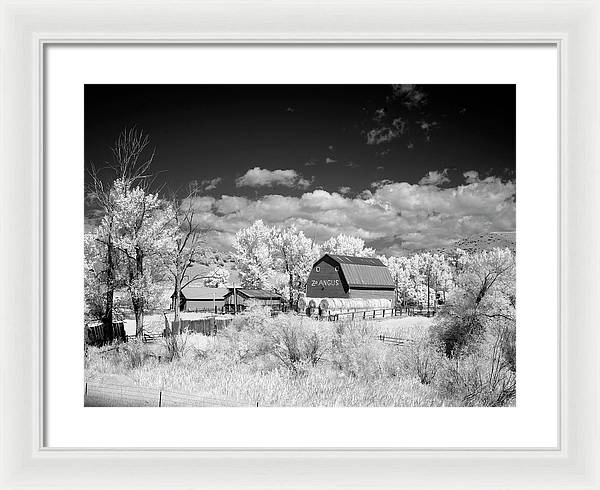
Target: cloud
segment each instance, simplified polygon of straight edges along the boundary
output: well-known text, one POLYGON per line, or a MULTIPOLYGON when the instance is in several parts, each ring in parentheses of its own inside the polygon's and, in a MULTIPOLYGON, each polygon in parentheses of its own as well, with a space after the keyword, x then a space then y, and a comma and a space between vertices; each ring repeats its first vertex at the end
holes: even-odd
POLYGON ((431 132, 437 127, 438 127, 438 123, 434 121, 430 121, 420 120, 421 121, 417 121, 418 125, 425 135, 427 141, 429 141, 431 132))
MULTIPOLYGON (((389 142, 399 137, 405 133, 407 125, 405 119, 398 117, 391 121, 390 125, 383 125, 380 127, 372 129, 367 132, 367 144, 372 145, 377 145, 389 142)), ((376 122, 380 123, 383 121, 375 119, 376 122)))
POLYGON ((204 179, 201 183, 205 191, 213 190, 221 183, 223 179, 220 177, 216 177, 216 178, 205 180, 204 179))
POLYGON ((356 168, 361 166, 353 161, 349 161, 345 163, 345 166, 351 168, 356 168))
POLYGON ((317 162, 313 159, 308 160, 304 165, 307 166, 316 166, 317 164, 317 162))
POLYGON ((423 90, 416 85, 412 84, 400 84, 396 85, 392 85, 393 99, 398 100, 408 109, 416 109, 427 104, 428 100, 427 95, 423 90))
POLYGON ((253 187, 269 187, 280 186, 305 189, 310 186, 310 181, 304 178, 292 169, 284 170, 280 169, 274 170, 263 169, 258 166, 248 170, 243 176, 236 179, 236 187, 246 186, 253 187))
POLYGON ((463 175, 467 184, 471 184, 479 181, 479 174, 477 171, 471 170, 473 171, 468 171, 463 173, 463 175))
POLYGON ((444 169, 441 171, 436 170, 434 171, 430 171, 419 181, 419 185, 434 185, 438 186, 442 184, 450 182, 450 179, 447 177, 448 169, 444 169))
POLYGON ((503 182, 498 176, 450 187, 379 180, 361 192, 352 192, 344 186, 334 192, 318 189, 295 196, 272 194, 254 198, 224 195, 217 199, 206 196, 197 199, 194 204, 200 223, 216 230, 208 239, 215 245, 229 250, 234 234, 257 219, 262 219, 268 224, 292 224, 320 242, 341 233, 359 236, 383 253, 400 253, 412 250, 450 245, 455 239, 477 233, 496 231, 510 231, 515 229, 515 185, 513 181, 503 182))
POLYGON ((329 157, 328 156, 325 160, 325 162, 326 164, 335 163, 337 162, 337 160, 329 157))
POLYGON ((385 120, 386 112, 384 108, 381 108, 376 110, 374 116, 373 115, 373 120, 377 122, 383 122, 384 118, 385 120))
POLYGON ((334 146, 333 145, 329 145, 328 148, 328 150, 332 151, 334 150, 334 146))

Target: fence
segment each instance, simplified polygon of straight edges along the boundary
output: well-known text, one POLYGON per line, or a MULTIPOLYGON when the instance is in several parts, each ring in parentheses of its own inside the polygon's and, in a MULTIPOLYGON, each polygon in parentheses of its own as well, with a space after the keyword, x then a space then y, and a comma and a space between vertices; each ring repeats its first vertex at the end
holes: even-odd
POLYGON ((377 338, 380 342, 388 343, 400 346, 406 345, 408 343, 414 343, 414 340, 384 335, 378 335, 377 338))
POLYGON ((112 322, 112 339, 111 336, 110 328, 106 329, 103 323, 101 323, 85 326, 85 343, 93 345, 102 345, 116 339, 126 340, 125 328, 124 327, 124 321, 112 322))
POLYGON ((89 407, 239 407, 250 406, 257 407, 259 403, 246 403, 235 400, 166 390, 153 389, 145 387, 110 384, 99 384, 86 382, 84 386, 84 406, 89 407))
POLYGON ((187 330, 188 331, 197 333, 201 333, 208 336, 213 335, 227 326, 232 322, 232 318, 220 318, 215 316, 206 318, 191 320, 179 320, 178 324, 179 328, 173 328, 175 322, 168 322, 170 331, 178 331, 182 332, 187 330))
POLYGON ((326 318, 330 321, 338 321, 340 318, 350 320, 356 320, 361 319, 365 320, 372 319, 382 319, 396 316, 400 316, 395 308, 389 308, 387 309, 359 310, 335 313, 329 313, 326 318))

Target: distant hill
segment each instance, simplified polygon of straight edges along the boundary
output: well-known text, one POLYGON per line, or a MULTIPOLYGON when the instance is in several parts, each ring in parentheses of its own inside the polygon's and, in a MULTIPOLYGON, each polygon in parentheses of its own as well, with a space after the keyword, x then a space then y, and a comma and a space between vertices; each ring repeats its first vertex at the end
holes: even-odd
POLYGON ((434 249, 438 252, 445 252, 454 250, 458 248, 462 249, 468 252, 472 252, 484 250, 489 250, 493 248, 508 248, 515 252, 516 248, 516 232, 488 232, 473 235, 459 239, 450 245, 445 247, 434 249))

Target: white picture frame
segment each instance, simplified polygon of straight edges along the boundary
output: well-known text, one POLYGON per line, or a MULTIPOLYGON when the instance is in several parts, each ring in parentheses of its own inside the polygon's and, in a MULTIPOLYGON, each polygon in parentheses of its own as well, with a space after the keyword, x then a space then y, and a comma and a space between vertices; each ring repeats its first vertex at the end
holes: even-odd
POLYGON ((599 144, 600 8, 599 1, 450 1, 434 0, 424 3, 334 0, 319 4, 298 1, 196 2, 155 3, 149 0, 100 3, 58 0, 36 3, 1 0, 2 65, 0 210, 1 312, 0 476, 1 488, 124 488, 143 486, 147 488, 332 487, 361 488, 600 488, 600 335, 597 316, 600 230, 597 219, 600 204, 599 144), (42 444, 44 313, 44 277, 43 54, 45 45, 56 43, 540 43, 557 45, 559 53, 560 106, 559 159, 560 193, 559 205, 560 343, 560 446, 554 450, 187 450, 47 449, 42 444))

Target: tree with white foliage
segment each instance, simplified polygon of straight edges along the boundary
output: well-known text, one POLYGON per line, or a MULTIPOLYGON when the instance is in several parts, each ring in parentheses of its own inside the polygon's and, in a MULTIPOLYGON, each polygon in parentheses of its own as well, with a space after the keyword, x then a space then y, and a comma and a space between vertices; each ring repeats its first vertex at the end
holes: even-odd
POLYGON ((364 240, 358 237, 342 234, 331 238, 321 245, 321 251, 324 253, 353 256, 366 257, 373 257, 375 254, 375 250, 365 246, 364 240))
POLYGON ((273 229, 271 235, 271 245, 274 256, 274 267, 277 271, 286 273, 288 280, 288 291, 290 306, 297 297, 300 291, 304 290, 308 276, 313 264, 318 257, 319 253, 318 248, 311 239, 307 237, 293 225, 289 227, 273 229))
POLYGON ((241 229, 235 236, 233 240, 234 258, 242 282, 242 286, 257 289, 263 289, 269 284, 275 274, 274 265, 274 259, 271 244, 271 229, 265 225, 262 220, 257 220, 251 226, 241 229))
POLYGON ((114 225, 116 232, 114 239, 115 248, 120 251, 124 259, 126 289, 129 293, 136 322, 136 336, 143 336, 143 320, 145 311, 152 306, 151 301, 157 294, 157 282, 164 277, 168 258, 172 251, 173 237, 176 231, 169 213, 165 212, 165 203, 155 194, 150 193, 140 186, 132 187, 129 182, 119 178, 114 184, 114 225))
POLYGON ((383 256, 379 256, 380 260, 388 267, 394 281, 395 287, 395 296, 396 302, 402 305, 406 305, 411 287, 410 266, 410 258, 402 256, 400 257, 393 256, 389 257, 383 256))
MULTIPOLYGON (((110 343, 112 339, 113 325, 114 297, 117 286, 117 281, 116 277, 119 272, 119 252, 115 246, 116 225, 114 220, 115 212, 115 193, 114 180, 120 180, 125 187, 140 186, 148 186, 150 176, 148 170, 154 158, 154 149, 150 149, 150 141, 148 135, 133 127, 124 130, 120 133, 111 149, 113 158, 111 163, 107 163, 101 169, 92 164, 89 174, 89 183, 86 187, 86 198, 96 207, 96 211, 102 216, 102 222, 96 233, 96 239, 101 245, 101 249, 86 247, 86 253, 92 254, 97 251, 95 258, 102 257, 102 264, 96 263, 96 269, 102 268, 102 284, 97 284, 98 289, 102 289, 104 296, 104 312, 102 316, 102 321, 104 325, 105 337, 110 343)), ((93 280, 88 273, 86 280, 93 280)), ((86 288, 90 289, 91 285, 86 282, 86 288)))

